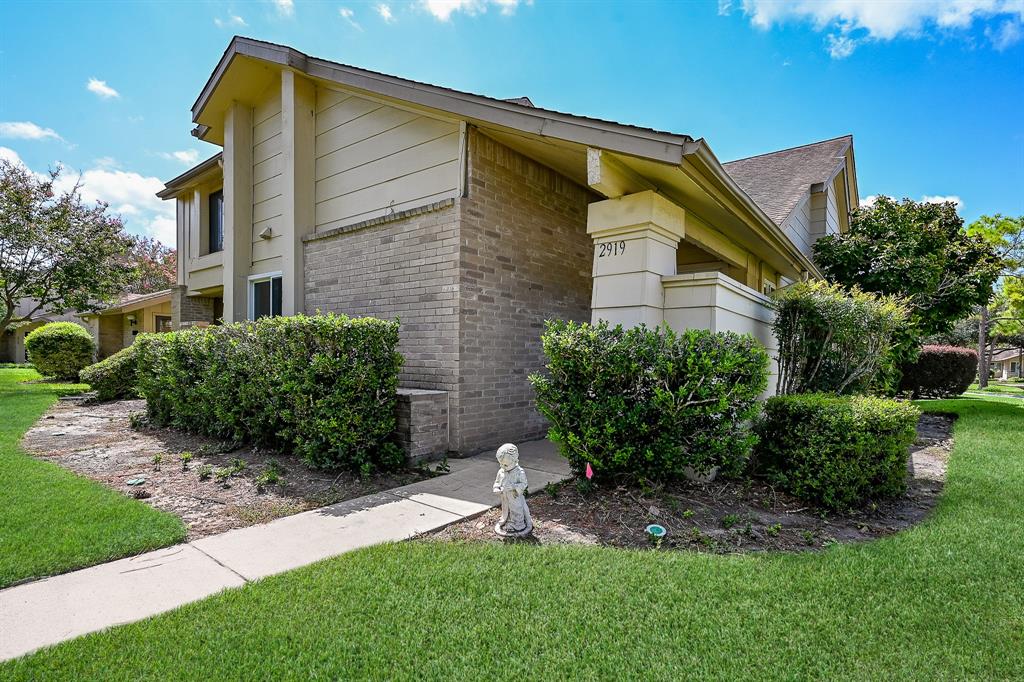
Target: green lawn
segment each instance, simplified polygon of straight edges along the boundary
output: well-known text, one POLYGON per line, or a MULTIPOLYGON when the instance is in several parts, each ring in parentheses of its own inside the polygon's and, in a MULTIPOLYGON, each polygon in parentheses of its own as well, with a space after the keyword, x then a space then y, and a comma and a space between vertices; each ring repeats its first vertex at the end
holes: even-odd
POLYGON ((1014 395, 1020 395, 1024 396, 1024 384, 1016 383, 996 383, 990 382, 988 386, 984 389, 979 389, 979 385, 976 383, 971 384, 968 391, 982 391, 988 393, 1014 395))
POLYGON ((0 677, 15 679, 619 679, 742 678, 833 679, 1021 679, 1024 672, 1024 404, 1006 399, 964 399, 926 403, 928 409, 959 412, 948 486, 933 516, 920 526, 881 541, 802 555, 723 556, 573 547, 442 545, 412 542, 366 549, 234 590, 159 617, 71 641, 0 668, 0 677))
POLYGON ((46 383, 26 384, 20 382, 40 377, 32 368, 0 368, 0 587, 25 579, 59 573, 183 541, 185 534, 184 526, 177 517, 157 510, 47 462, 34 459, 20 450, 19 439, 60 395, 77 392, 84 386, 46 383))

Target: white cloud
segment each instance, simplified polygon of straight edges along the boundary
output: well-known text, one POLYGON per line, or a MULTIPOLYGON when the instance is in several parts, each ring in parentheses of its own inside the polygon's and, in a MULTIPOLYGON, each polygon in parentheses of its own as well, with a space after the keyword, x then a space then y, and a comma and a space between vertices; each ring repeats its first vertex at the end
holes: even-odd
MULTIPOLYGON (((953 202, 956 206, 958 210, 962 210, 964 206, 963 200, 958 195, 926 195, 921 197, 918 201, 922 203, 938 203, 953 202)), ((879 195, 870 195, 859 199, 859 203, 862 208, 870 208, 876 201, 879 195)))
POLYGON ((732 8, 732 0, 718 0, 718 16, 727 16, 731 14, 732 8))
MULTIPOLYGON (((765 30, 791 21, 808 22, 818 31, 831 31, 826 37, 826 48, 834 59, 846 58, 861 44, 869 40, 884 41, 902 37, 921 37, 930 30, 951 31, 970 28, 975 21, 1002 19, 1003 23, 997 30, 987 27, 985 33, 997 49, 1003 49, 1021 39, 1021 24, 1024 20, 1024 2, 1017 0, 907 0, 885 2, 880 0, 743 0, 742 8, 754 26, 765 30)), ((731 7, 729 0, 719 0, 719 14, 728 14, 731 7)))
POLYGON ((339 14, 346 22, 359 31, 363 31, 362 27, 354 18, 354 14, 353 10, 347 7, 341 7, 339 10, 339 14))
POLYGON ((7 147, 0 146, 0 160, 6 161, 16 165, 24 165, 18 153, 7 147))
POLYGON ((382 3, 377 5, 375 9, 382 19, 387 23, 391 23, 394 21, 394 17, 390 8, 388 4, 382 3))
POLYGON ((986 27, 985 34, 992 43, 993 47, 998 51, 1003 51, 1024 39, 1024 32, 1021 21, 1011 19, 1004 21, 996 30, 991 27, 986 27))
POLYGON ((227 18, 223 19, 216 17, 213 20, 214 24, 219 28, 245 27, 249 24, 239 15, 229 14, 227 18))
MULTIPOLYGON (((453 13, 461 11, 469 15, 474 15, 486 12, 488 7, 492 5, 498 7, 501 13, 506 16, 514 14, 522 0, 420 0, 420 5, 436 18, 441 21, 448 21, 453 13)), ((532 4, 532 0, 525 0, 524 4, 532 4)))
POLYGON ((21 122, 0 122, 0 137, 17 139, 36 140, 45 140, 50 139, 63 141, 63 138, 52 129, 42 127, 32 122, 25 121, 21 122))
POLYGON ((273 1, 280 15, 289 17, 293 15, 294 11, 294 0, 273 0, 273 1))
POLYGON ((165 159, 177 161, 186 165, 193 165, 198 161, 199 153, 196 149, 189 149, 170 152, 163 152, 159 153, 159 156, 165 159))
POLYGON ((175 243, 175 203, 161 200, 154 195, 164 187, 164 183, 158 178, 128 171, 97 167, 91 168, 80 173, 65 167, 55 186, 55 191, 68 191, 77 181, 81 181, 81 197, 88 203, 103 201, 109 204, 111 212, 120 214, 124 220, 126 229, 131 233, 152 236, 172 247, 175 243))
POLYGON ((95 166, 102 168, 109 168, 111 169, 120 168, 120 163, 114 158, 110 156, 98 157, 93 162, 95 166))
POLYGON ((87 89, 103 99, 120 98, 120 93, 106 83, 106 81, 94 78, 90 78, 86 85, 87 89))

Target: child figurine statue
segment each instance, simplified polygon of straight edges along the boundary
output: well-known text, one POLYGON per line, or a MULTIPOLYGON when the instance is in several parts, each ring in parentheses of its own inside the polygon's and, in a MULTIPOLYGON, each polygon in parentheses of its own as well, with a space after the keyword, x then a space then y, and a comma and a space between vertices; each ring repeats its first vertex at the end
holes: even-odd
POLYGON ((513 444, 507 443, 499 448, 495 456, 500 466, 492 490, 501 496, 501 517, 495 528, 495 532, 500 536, 520 537, 529 535, 533 528, 532 519, 525 498, 525 492, 527 488, 527 478, 524 470, 519 465, 519 457, 518 448, 513 444))

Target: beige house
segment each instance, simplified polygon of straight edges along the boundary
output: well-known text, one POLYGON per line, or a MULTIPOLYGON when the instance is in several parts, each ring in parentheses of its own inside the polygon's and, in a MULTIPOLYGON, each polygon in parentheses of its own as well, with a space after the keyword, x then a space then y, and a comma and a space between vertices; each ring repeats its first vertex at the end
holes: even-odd
POLYGON ((996 354, 991 358, 990 369, 994 378, 1004 380, 1024 377, 1024 349, 1009 349, 996 354))
POLYGON ((28 361, 25 343, 25 337, 34 330, 50 322, 67 321, 83 324, 80 318, 74 311, 57 312, 45 309, 40 312, 35 312, 38 300, 24 299, 18 303, 15 317, 19 318, 31 314, 35 317, 29 322, 11 324, 6 330, 0 331, 0 362, 11 363, 24 363, 28 361))
POLYGON ((525 98, 497 99, 398 78, 308 56, 291 48, 244 38, 233 39, 192 108, 195 137, 222 147, 222 152, 171 181, 158 196, 177 202, 178 286, 172 298, 173 326, 318 311, 401 318, 402 384, 429 406, 436 447, 468 454, 503 442, 540 437, 546 431, 526 376, 544 365, 539 337, 545 320, 552 318, 747 331, 772 347, 766 294, 790 282, 820 275, 811 258, 811 245, 822 235, 845 231, 858 196, 851 136, 722 164, 703 139, 542 109, 525 98))
POLYGON ((170 331, 172 327, 171 289, 147 294, 128 294, 121 296, 115 304, 96 313, 81 315, 82 320, 96 342, 98 359, 102 359, 132 344, 139 333, 146 332, 161 332, 170 331))

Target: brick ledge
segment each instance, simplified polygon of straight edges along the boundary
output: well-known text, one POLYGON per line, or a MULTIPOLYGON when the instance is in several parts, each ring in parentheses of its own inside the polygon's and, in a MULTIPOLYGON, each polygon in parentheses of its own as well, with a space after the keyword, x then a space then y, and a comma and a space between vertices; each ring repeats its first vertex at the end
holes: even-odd
POLYGON ((454 206, 455 200, 451 198, 420 206, 402 210, 386 216, 369 219, 348 225, 341 226, 312 234, 303 237, 302 241, 306 243, 356 231, 370 227, 381 225, 406 219, 418 215, 445 209, 454 206))

